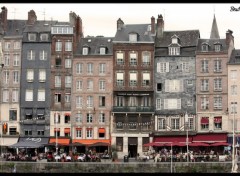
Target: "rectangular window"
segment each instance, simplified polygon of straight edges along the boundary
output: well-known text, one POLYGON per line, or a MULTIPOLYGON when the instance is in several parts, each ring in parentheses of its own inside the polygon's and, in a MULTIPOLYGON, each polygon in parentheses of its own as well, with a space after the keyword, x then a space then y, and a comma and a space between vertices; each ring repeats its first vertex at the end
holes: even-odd
POLYGON ((93 130, 91 128, 87 128, 86 133, 86 138, 88 139, 93 137, 93 130))
POLYGON ((29 82, 33 82, 34 76, 34 70, 32 69, 28 69, 27 72, 27 81, 29 82))
POLYGON ((209 91, 209 80, 207 79, 202 79, 201 82, 201 91, 209 91))
POLYGON ((82 113, 77 113, 76 116, 76 121, 75 119, 76 123, 82 123, 83 117, 82 118, 82 113))
POLYGON ((40 34, 40 37, 41 41, 48 41, 49 39, 49 35, 47 33, 44 33, 40 34))
POLYGON ((26 130, 25 128, 24 132, 25 130, 25 136, 32 136, 32 130, 26 130))
POLYGON ((105 47, 101 47, 100 50, 100 55, 102 55, 106 54, 106 48, 105 47))
POLYGON ((189 63, 188 62, 184 62, 181 64, 182 68, 181 68, 183 72, 189 72, 189 63))
POLYGON ((201 97, 201 108, 202 110, 206 110, 209 109, 209 99, 206 97, 201 97))
POLYGON ((9 79, 10 75, 9 71, 4 71, 4 83, 7 84, 9 83, 9 79))
POLYGON ((33 90, 31 89, 27 89, 26 92, 25 97, 25 101, 33 101, 33 90))
POLYGON ((214 109, 222 109, 222 97, 218 96, 219 97, 214 97, 214 109))
POLYGON ((14 84, 18 84, 19 83, 20 75, 19 71, 13 71, 13 82, 14 84))
POLYGON ((88 63, 87 66, 87 73, 89 74, 93 74, 93 64, 92 63, 88 63))
POLYGON ((231 70, 230 73, 230 78, 232 79, 236 79, 237 77, 237 70, 231 70))
POLYGON ((150 73, 143 73, 143 75, 142 80, 143 78, 142 82, 142 86, 150 86, 150 73))
POLYGON ((165 80, 165 92, 182 92, 184 91, 183 84, 183 80, 165 80))
POLYGON ((163 118, 159 118, 158 121, 158 130, 165 130, 166 128, 166 120, 163 118))
POLYGON ((176 109, 181 109, 181 99, 164 99, 164 109, 169 109, 167 110, 176 109))
POLYGON ((65 103, 70 103, 71 99, 71 94, 67 93, 65 95, 65 103))
POLYGON ((214 72, 221 72, 222 70, 222 63, 221 65, 222 61, 218 59, 214 61, 214 72))
POLYGON ((129 86, 137 86, 137 73, 133 72, 131 73, 130 71, 130 77, 129 86))
POLYGON ((187 106, 193 106, 193 98, 188 98, 187 101, 187 106))
POLYGON ((65 86, 66 88, 70 88, 72 83, 71 84, 72 77, 70 76, 65 76, 65 86))
POLYGON ((99 123, 105 123, 105 113, 100 113, 99 116, 99 123))
POLYGON ((38 136, 44 136, 44 130, 38 130, 37 133, 38 136))
POLYGON ((87 113, 87 123, 92 123, 93 121, 93 114, 87 113))
POLYGON ((216 45, 215 46, 215 51, 218 52, 220 51, 220 46, 222 46, 218 44, 216 45))
POLYGON ((157 91, 162 91, 162 83, 157 83, 157 91))
POLYGON ((106 87, 105 83, 106 84, 105 80, 99 80, 99 90, 101 91, 105 91, 105 85, 106 87))
POLYGON ((55 87, 61 87, 61 76, 55 76, 55 87))
POLYGON ((117 73, 117 86, 124 86, 124 79, 123 81, 124 76, 122 75, 125 73, 117 73))
POLYGON ((156 110, 161 110, 161 100, 162 99, 158 98, 156 100, 156 110))
POLYGON ((13 89, 12 92, 12 102, 18 102, 19 100, 19 89, 13 89))
POLYGON ((208 72, 208 60, 201 60, 201 71, 205 73, 208 72))
POLYGON ((214 130, 222 130, 222 117, 221 116, 219 117, 214 117, 214 130))
POLYGON ((19 66, 20 64, 20 55, 18 54, 14 54, 13 61, 13 66, 19 66))
POLYGON ((47 51, 43 50, 42 49, 39 53, 39 59, 42 60, 47 60, 47 53, 48 55, 47 51))
POLYGON ((9 102, 9 90, 5 89, 3 91, 3 95, 2 99, 3 97, 2 101, 5 102, 9 102))
POLYGON ((130 53, 130 59, 129 63, 130 61, 130 66, 136 66, 137 64, 137 54, 135 53, 130 53))
POLYGON ((135 34, 129 34, 129 41, 132 42, 137 42, 137 34, 133 33, 135 34))
POLYGON ((231 85, 231 95, 237 95, 237 85, 231 85))
POLYGON ((123 53, 117 53, 117 65, 124 65, 124 60, 123 53))
POLYGON ((93 107, 93 96, 88 96, 87 99, 87 108, 89 108, 93 107))
POLYGON ((54 98, 55 103, 61 103, 61 93, 55 93, 54 98))
POLYGON ((4 66, 9 66, 10 64, 10 54, 5 54, 4 57, 4 66))
POLYGON ((84 47, 82 51, 83 53, 83 55, 88 55, 88 47, 84 47))
POLYGON ((77 128, 76 131, 76 136, 77 138, 81 138, 82 136, 82 130, 79 128, 77 128))
POLYGON ((14 44, 14 49, 20 49, 21 45, 22 44, 18 41, 16 41, 12 44, 14 44))
POLYGON ((106 70, 106 64, 104 63, 100 63, 99 66, 99 74, 105 74, 106 70))
POLYGON ((89 80, 88 78, 87 83, 87 88, 88 92, 89 90, 93 90, 93 80, 89 80))
POLYGON ((46 70, 44 69, 39 69, 39 82, 45 82, 46 80, 46 70))
POLYGON ((178 118, 172 118, 171 121, 171 129, 174 130, 178 130, 179 128, 179 123, 180 119, 178 118))
POLYGON ((150 61, 151 53, 146 51, 144 53, 143 51, 142 58, 142 64, 145 66, 150 65, 150 61))
POLYGON ((78 74, 82 74, 83 70, 83 64, 81 63, 77 63, 76 66, 76 73, 78 74))
POLYGON ((76 108, 82 108, 83 106, 83 100, 82 96, 76 96, 76 108))
POLYGON ((99 96, 99 107, 105 107, 105 96, 99 96))
POLYGON ((81 80, 77 80, 76 83, 76 90, 78 91, 82 91, 83 87, 83 81, 81 80))
POLYGON ((17 110, 9 110, 9 112, 10 118, 9 116, 10 121, 16 121, 17 119, 17 110))
POLYGON ((169 47, 169 55, 180 55, 180 47, 169 47))
POLYGON ((237 102, 231 102, 231 106, 230 109, 231 107, 230 112, 232 114, 237 114, 237 102))
POLYGON ((36 34, 32 33, 28 33, 28 40, 31 41, 36 41, 36 34))
POLYGON ((157 65, 157 73, 164 73, 169 72, 169 62, 158 62, 157 65))
POLYGON ((71 68, 72 60, 70 59, 65 59, 65 68, 71 68))
POLYGON ((11 43, 9 42, 5 42, 5 50, 7 50, 11 49, 11 43))
POLYGON ((72 51, 72 42, 71 42, 67 41, 69 42, 65 42, 65 51, 72 51))
POLYGON ((116 106, 117 106, 121 107, 124 106, 124 97, 122 96, 117 96, 116 101, 116 106))
POLYGON ((202 44, 202 51, 207 52, 208 50, 208 45, 204 44, 203 46, 202 44))
POLYGON ((28 50, 27 53, 27 59, 30 60, 35 60, 35 51, 33 50, 28 50))
POLYGON ((56 44, 55 48, 56 46, 55 51, 62 51, 62 42, 58 41, 57 40, 56 44))
POLYGON ((43 89, 39 89, 38 92, 38 101, 45 101, 45 90, 43 89))
POLYGON ((221 78, 218 78, 214 79, 214 91, 222 91, 222 79, 221 78))

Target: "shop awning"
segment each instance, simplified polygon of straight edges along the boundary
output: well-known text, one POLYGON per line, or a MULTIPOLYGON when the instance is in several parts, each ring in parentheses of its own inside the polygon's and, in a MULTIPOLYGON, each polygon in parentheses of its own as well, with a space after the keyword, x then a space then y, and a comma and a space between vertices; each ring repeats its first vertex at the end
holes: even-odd
POLYGON ((105 128, 99 128, 98 132, 101 133, 105 133, 105 128))
POLYGON ((64 131, 64 133, 70 133, 70 128, 65 128, 64 131))
POLYGON ((64 113, 65 116, 71 116, 71 113, 69 112, 64 113))
POLYGON ((195 142, 187 144, 192 147, 205 146, 211 146, 207 143, 199 142, 195 142))
POLYGON ((44 113, 44 109, 37 109, 37 115, 44 115, 45 111, 44 113))
POLYGON ((192 142, 201 142, 210 143, 223 142, 227 142, 227 134, 225 133, 217 133, 213 134, 211 133, 208 133, 204 134, 198 134, 195 136, 193 136, 192 142))
POLYGON ((214 123, 221 123, 222 121, 222 117, 214 117, 214 123))
MULTIPOLYGON (((57 141, 58 144, 63 145, 69 145, 70 141, 70 139, 68 138, 58 138, 57 141)), ((50 143, 56 143, 56 138, 50 138, 49 144, 50 143)))
POLYGON ((231 145, 226 142, 217 142, 209 145, 212 146, 229 146, 231 145))
POLYGON ((25 109, 25 114, 28 115, 32 115, 33 114, 33 110, 31 109, 25 109))
MULTIPOLYGON (((154 142, 169 143, 178 142, 182 143, 186 143, 186 136, 157 136, 159 137, 155 137, 154 142)), ((188 139, 189 142, 193 141, 192 140, 192 136, 189 136, 188 139)))
POLYGON ((60 128, 54 128, 54 132, 59 131, 60 131, 60 128))
POLYGON ((44 147, 44 145, 48 143, 49 139, 50 138, 40 138, 42 137, 37 138, 25 137, 20 137, 17 143, 14 144, 9 146, 11 148, 35 148, 44 147))
POLYGON ((205 117, 202 117, 201 120, 201 124, 209 124, 209 118, 205 117))
POLYGON ((87 145, 90 145, 98 143, 105 143, 109 145, 110 145, 110 140, 108 139, 74 139, 73 138, 72 143, 76 143, 76 142, 87 145))

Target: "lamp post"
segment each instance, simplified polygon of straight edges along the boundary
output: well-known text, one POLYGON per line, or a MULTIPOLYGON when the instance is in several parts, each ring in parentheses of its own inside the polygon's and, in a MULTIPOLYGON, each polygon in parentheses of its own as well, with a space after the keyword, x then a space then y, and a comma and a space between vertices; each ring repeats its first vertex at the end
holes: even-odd
POLYGON ((236 113, 235 99, 234 100, 234 108, 233 117, 232 132, 233 133, 232 136, 233 136, 232 139, 233 143, 232 141, 232 169, 231 171, 232 173, 236 173, 237 172, 236 161, 237 157, 236 157, 237 155, 237 153, 235 157, 235 111, 236 113))
MULTIPOLYGON (((55 113, 55 121, 56 135, 56 139, 55 143, 56 151, 56 158, 58 155, 58 135, 57 137, 58 130, 57 126, 58 120, 58 113, 55 113)), ((56 162, 58 162, 58 159, 56 159, 56 162)))
POLYGON ((171 145, 171 174, 172 172, 172 155, 173 154, 172 147, 172 142, 171 145))
POLYGON ((188 163, 189 159, 188 152, 189 154, 188 150, 189 152, 188 145, 188 139, 189 141, 188 134, 188 115, 186 111, 185 115, 185 119, 186 133, 186 140, 187 154, 187 161, 188 163))

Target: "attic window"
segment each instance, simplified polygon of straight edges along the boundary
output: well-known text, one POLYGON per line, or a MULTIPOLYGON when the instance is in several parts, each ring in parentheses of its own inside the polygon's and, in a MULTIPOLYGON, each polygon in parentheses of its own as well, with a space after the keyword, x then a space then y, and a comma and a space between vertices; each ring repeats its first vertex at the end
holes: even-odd
POLYGON ((100 47, 100 54, 102 55, 106 54, 106 48, 104 47, 100 47))
POLYGON ((148 25, 148 27, 147 31, 151 31, 151 25, 148 25))
POLYGON ((207 52, 208 50, 208 45, 207 44, 203 44, 202 47, 202 51, 207 52))
POLYGON ((220 44, 216 44, 215 47, 215 51, 218 52, 221 50, 221 45, 220 44))
POLYGON ((89 49, 88 47, 83 47, 82 55, 83 54, 84 55, 88 55, 89 49))
POLYGON ((137 34, 136 33, 132 33, 130 34, 129 35, 129 41, 132 42, 137 42, 137 34))
POLYGON ((32 33, 29 33, 28 36, 28 40, 31 41, 36 41, 36 34, 32 33))
POLYGON ((48 34, 44 33, 40 35, 41 41, 48 41, 48 34))

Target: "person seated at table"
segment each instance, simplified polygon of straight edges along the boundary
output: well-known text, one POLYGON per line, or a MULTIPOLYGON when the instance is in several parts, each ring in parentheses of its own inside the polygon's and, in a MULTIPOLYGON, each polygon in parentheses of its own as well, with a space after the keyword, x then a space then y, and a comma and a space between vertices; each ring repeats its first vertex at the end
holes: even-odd
POLYGON ((67 155, 66 158, 67 162, 71 162, 71 156, 67 155))

